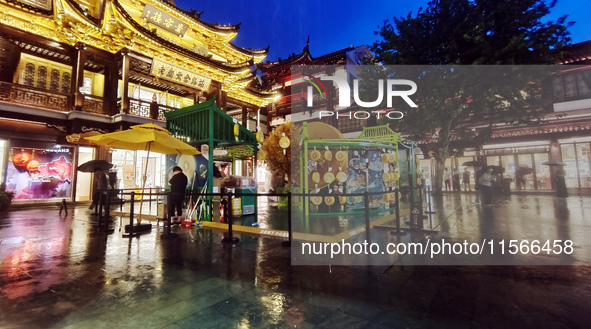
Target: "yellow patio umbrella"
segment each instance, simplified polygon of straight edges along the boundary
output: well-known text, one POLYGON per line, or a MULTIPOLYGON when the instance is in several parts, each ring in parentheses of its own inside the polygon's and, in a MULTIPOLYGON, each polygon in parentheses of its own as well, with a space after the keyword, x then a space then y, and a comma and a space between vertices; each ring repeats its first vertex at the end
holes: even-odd
MULTIPOLYGON (((88 137, 84 138, 98 145, 107 145, 113 148, 117 148, 129 150, 146 150, 148 153, 147 158, 149 158, 149 152, 155 152, 165 154, 177 154, 196 155, 201 153, 192 146, 172 136, 169 131, 153 123, 131 126, 130 129, 116 132, 88 137)), ((143 177, 142 190, 142 194, 144 193, 148 162, 147 160, 143 177)), ((143 203, 143 196, 140 203, 140 212, 138 218, 138 225, 140 222, 143 203)))

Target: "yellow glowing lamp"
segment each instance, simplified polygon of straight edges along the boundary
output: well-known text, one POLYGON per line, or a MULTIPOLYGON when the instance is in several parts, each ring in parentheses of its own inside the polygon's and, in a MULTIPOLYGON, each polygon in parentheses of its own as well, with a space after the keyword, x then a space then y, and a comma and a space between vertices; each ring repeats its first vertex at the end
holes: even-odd
POLYGON ((237 142, 239 139, 239 124, 237 123, 235 123, 233 129, 234 127, 234 135, 237 142))
POLYGON ((312 203, 313 204, 317 206, 321 204, 323 200, 323 198, 319 196, 313 196, 315 197, 311 197, 310 200, 312 203))
POLYGON ((312 175, 312 179, 315 184, 319 183, 320 179, 320 174, 318 172, 314 172, 312 175))
POLYGON ((285 136, 285 133, 282 133, 282 136, 279 141, 279 145, 283 150, 283 154, 286 155, 286 150, 290 145, 290 139, 285 136))
POLYGON ((331 196, 329 196, 324 198, 325 203, 329 206, 333 205, 335 202, 335 198, 331 196))
POLYGON ((321 156, 321 153, 317 150, 312 150, 310 153, 310 158, 312 161, 316 161, 320 160, 321 156))

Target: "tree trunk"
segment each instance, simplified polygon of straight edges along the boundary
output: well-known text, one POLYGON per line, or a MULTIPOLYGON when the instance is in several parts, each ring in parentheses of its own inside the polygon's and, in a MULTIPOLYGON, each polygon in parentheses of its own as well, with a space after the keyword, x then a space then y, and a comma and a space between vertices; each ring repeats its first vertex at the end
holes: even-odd
MULTIPOLYGON (((433 189, 433 195, 441 195, 442 193, 443 176, 445 165, 446 160, 448 156, 448 152, 449 148, 451 131, 448 126, 441 129, 439 133, 439 138, 438 147, 435 153, 435 174, 432 181, 433 189)), ((448 124, 451 125, 451 122, 448 124)))

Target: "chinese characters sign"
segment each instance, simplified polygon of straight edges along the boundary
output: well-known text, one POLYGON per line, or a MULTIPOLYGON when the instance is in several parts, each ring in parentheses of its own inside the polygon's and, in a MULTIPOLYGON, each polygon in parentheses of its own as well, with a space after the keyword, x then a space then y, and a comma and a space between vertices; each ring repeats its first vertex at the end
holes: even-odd
POLYGON ((173 17, 169 14, 160 10, 159 10, 148 4, 144 8, 141 17, 149 23, 153 24, 165 30, 180 36, 183 37, 188 27, 185 23, 173 17))
POLYGON ((206 91, 209 90, 211 79, 194 73, 186 69, 177 66, 156 58, 154 57, 151 68, 151 74, 160 78, 186 85, 197 89, 206 91))
POLYGON ((33 7, 49 11, 53 10, 52 9, 52 1, 48 0, 19 0, 19 2, 29 5, 33 7))

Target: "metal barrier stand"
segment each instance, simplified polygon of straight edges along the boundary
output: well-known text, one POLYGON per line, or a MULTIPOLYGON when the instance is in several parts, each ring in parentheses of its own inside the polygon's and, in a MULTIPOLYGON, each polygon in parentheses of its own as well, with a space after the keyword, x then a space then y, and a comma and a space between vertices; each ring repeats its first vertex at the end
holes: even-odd
MULTIPOLYGON (((225 212, 226 220, 228 224, 228 236, 222 239, 222 243, 231 244, 235 244, 239 243, 239 239, 233 237, 233 232, 232 227, 233 223, 232 208, 232 197, 233 193, 231 192, 227 194, 228 198, 228 206, 225 212)), ((223 192, 221 198, 223 198, 223 192)))

